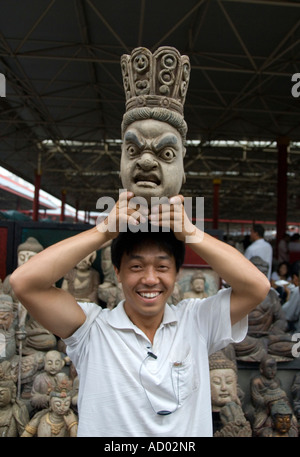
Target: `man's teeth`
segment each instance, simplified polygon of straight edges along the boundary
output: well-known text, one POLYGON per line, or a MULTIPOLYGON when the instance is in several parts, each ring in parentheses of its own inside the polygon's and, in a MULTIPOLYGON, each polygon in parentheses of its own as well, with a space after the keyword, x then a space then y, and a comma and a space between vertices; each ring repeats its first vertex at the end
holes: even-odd
POLYGON ((148 293, 139 292, 140 295, 144 298, 154 298, 156 297, 161 293, 157 292, 146 292, 148 293))

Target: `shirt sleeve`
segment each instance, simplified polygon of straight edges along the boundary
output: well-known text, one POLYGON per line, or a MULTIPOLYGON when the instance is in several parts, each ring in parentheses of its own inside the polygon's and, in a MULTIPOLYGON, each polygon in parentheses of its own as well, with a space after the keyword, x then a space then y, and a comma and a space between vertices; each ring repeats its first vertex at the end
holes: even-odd
POLYGON ((85 343, 89 335, 91 327, 94 322, 98 316, 102 311, 102 307, 94 303, 84 302, 85 303, 79 302, 78 304, 83 310, 86 316, 86 320, 71 336, 63 340, 67 347, 67 354, 71 359, 75 366, 78 365, 79 357, 83 355, 84 351, 85 343))
POLYGON ((232 326, 230 318, 230 306, 231 288, 221 290, 216 294, 201 301, 200 301, 197 312, 198 325, 201 333, 206 340, 207 343, 208 353, 211 354, 225 347, 231 343, 237 343, 242 341, 246 337, 248 329, 248 316, 246 316, 241 320, 232 326))

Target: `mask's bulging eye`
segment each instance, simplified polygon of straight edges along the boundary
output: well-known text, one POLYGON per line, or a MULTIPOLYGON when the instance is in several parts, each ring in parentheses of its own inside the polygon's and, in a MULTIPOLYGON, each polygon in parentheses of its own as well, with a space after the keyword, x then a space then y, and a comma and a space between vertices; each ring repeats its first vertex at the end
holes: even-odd
POLYGON ((139 152, 139 150, 137 146, 132 144, 128 146, 127 149, 126 149, 129 156, 134 156, 138 154, 139 152))
POLYGON ((175 154, 173 150, 168 148, 168 149, 163 150, 160 154, 160 156, 163 160, 170 161, 175 157, 175 154))

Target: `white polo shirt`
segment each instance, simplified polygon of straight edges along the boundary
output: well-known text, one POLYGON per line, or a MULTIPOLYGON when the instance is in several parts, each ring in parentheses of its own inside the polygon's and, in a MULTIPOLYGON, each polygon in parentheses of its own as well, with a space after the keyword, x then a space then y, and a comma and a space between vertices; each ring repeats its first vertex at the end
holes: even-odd
POLYGON ((195 299, 184 300, 176 305, 166 305, 163 321, 156 332, 153 345, 143 332, 131 322, 124 310, 122 301, 114 310, 103 309, 97 305, 89 303, 80 304, 87 316, 85 323, 70 337, 64 340, 67 346, 67 352, 75 365, 79 378, 79 394, 78 403, 79 419, 78 436, 99 437, 179 437, 212 436, 212 422, 208 355, 224 347, 232 342, 240 342, 245 338, 247 331, 247 317, 232 327, 230 321, 230 297, 231 289, 223 289, 213 296, 203 300, 195 299), (160 410, 175 411, 168 415, 157 415, 160 410), (149 351, 157 357, 146 356, 149 351))

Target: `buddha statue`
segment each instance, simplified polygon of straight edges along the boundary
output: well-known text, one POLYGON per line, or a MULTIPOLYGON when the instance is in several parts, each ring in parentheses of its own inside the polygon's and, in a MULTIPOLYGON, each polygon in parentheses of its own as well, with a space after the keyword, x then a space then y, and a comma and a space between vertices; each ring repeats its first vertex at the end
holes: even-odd
MULTIPOLYGON (((14 294, 9 283, 10 274, 4 279, 3 288, 4 293, 10 295, 14 302, 14 308, 18 317, 18 328, 16 329, 17 339, 17 349, 21 354, 21 356, 29 355, 36 351, 46 351, 55 348, 57 343, 55 336, 30 316, 14 294)), ((18 256, 18 267, 25 263, 32 257, 44 249, 42 245, 33 237, 29 237, 27 240, 19 245, 17 250, 18 256)))
POLYGON ((243 411, 239 393, 237 373, 237 367, 235 362, 226 357, 223 351, 218 351, 209 357, 211 396, 213 418, 214 436, 220 437, 225 436, 252 436, 252 432, 250 424, 246 419, 243 411))
MULTIPOLYGON (((277 363, 274 357, 267 355, 262 358, 260 365, 260 374, 252 379, 250 385, 251 399, 255 410, 253 428, 254 436, 269 436, 270 428, 270 423, 271 409, 274 404, 278 402, 285 402, 290 407, 289 401, 286 392, 282 389, 280 380, 277 376, 277 363)), ((297 430, 297 420, 293 414, 291 427, 293 430, 297 430)))
POLYGON ((100 282, 100 276, 97 270, 92 267, 92 263, 95 261, 97 253, 95 251, 87 256, 78 263, 74 269, 73 269, 64 277, 62 285, 62 289, 66 290, 74 296, 78 301, 85 302, 89 302, 98 303, 98 286, 100 282))
MULTIPOLYGON (((275 290, 271 288, 267 296, 248 316, 248 330, 246 338, 241 342, 234 345, 237 359, 243 361, 256 362, 260 362, 266 354, 271 354, 279 361, 289 361, 292 357, 292 348, 294 344, 291 334, 288 333, 288 324, 281 306, 280 298, 275 290)), ((255 256, 249 260, 267 275, 268 264, 259 257, 255 256)))
POLYGON ((68 376, 64 373, 61 372, 65 364, 64 360, 61 355, 61 353, 55 350, 51 350, 45 354, 44 363, 44 371, 36 375, 33 381, 30 402, 32 406, 35 410, 38 410, 46 408, 49 406, 49 400, 51 391, 55 389, 58 384, 64 379, 69 382, 68 376))
POLYGON ((22 434, 26 425, 29 420, 29 415, 27 407, 21 400, 17 399, 17 388, 11 373, 11 365, 9 361, 2 361, 0 364, 0 437, 17 437, 22 434))
POLYGON ((191 276, 190 285, 190 290, 188 291, 183 294, 183 298, 197 298, 202 299, 207 297, 208 296, 206 292, 205 291, 205 277, 203 273, 199 270, 198 270, 191 276))
POLYGON ((51 391, 50 395, 49 408, 44 409, 36 413, 26 426, 24 431, 20 437, 76 437, 77 433, 78 421, 77 415, 71 409, 71 385, 63 381, 55 388, 57 389, 51 391))

